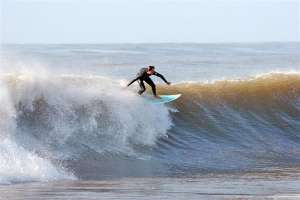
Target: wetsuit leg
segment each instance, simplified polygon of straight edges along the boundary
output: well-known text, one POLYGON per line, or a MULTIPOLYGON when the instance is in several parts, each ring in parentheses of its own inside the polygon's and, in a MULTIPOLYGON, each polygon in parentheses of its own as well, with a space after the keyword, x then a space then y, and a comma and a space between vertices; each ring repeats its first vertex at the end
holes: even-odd
POLYGON ((156 87, 154 83, 151 79, 151 78, 148 77, 144 79, 145 82, 151 86, 153 94, 154 95, 156 96, 156 87))
POLYGON ((143 82, 143 80, 138 80, 139 85, 140 87, 140 91, 139 89, 138 94, 140 94, 140 95, 146 90, 145 86, 143 82))

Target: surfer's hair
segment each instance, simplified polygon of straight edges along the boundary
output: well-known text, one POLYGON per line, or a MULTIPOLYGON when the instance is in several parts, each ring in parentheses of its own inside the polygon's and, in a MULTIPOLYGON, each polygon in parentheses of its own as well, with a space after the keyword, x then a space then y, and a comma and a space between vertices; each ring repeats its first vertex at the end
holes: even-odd
POLYGON ((148 65, 149 70, 155 69, 155 66, 150 65, 149 67, 148 65))

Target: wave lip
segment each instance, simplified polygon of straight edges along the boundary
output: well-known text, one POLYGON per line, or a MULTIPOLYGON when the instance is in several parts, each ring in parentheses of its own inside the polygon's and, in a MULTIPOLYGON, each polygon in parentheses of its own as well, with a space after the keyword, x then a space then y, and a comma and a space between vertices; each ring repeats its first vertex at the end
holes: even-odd
POLYGON ((159 90, 163 93, 182 93, 183 95, 179 102, 181 104, 188 104, 188 102, 198 104, 202 104, 206 103, 211 105, 224 104, 242 108, 246 108, 248 105, 254 109, 257 106, 265 105, 268 107, 272 106, 273 109, 276 109, 276 104, 278 109, 284 109, 285 107, 284 103, 292 104, 296 106, 299 100, 300 94, 300 73, 270 73, 247 79, 227 80, 222 80, 209 83, 194 82, 192 83, 178 83, 171 87, 160 86, 159 90))

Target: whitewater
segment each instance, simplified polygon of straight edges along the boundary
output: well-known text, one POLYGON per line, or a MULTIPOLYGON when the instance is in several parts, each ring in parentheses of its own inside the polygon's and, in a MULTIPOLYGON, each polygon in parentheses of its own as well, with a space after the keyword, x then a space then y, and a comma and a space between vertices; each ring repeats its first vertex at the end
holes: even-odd
MULTIPOLYGON (((134 195, 152 193, 151 187, 161 184, 157 198, 172 199, 172 195, 168 197, 164 196, 168 191, 183 190, 189 194, 195 194, 196 188, 188 183, 193 180, 198 187, 217 188, 208 192, 200 192, 202 196, 189 196, 193 200, 208 195, 229 194, 230 198, 257 194, 267 197, 274 195, 288 194, 292 199, 300 187, 299 174, 300 156, 300 43, 262 43, 260 44, 122 44, 90 45, 86 44, 58 45, 4 45, 1 50, 0 69, 0 191, 8 191, 3 198, 16 197, 14 191, 23 187, 35 188, 35 191, 44 191, 51 187, 59 190, 66 183, 70 189, 77 186, 83 190, 92 191, 94 187, 103 189, 110 187, 107 198, 124 198, 113 192, 125 190, 134 195), (153 76, 159 94, 182 94, 181 98, 169 104, 153 105, 137 95, 138 87, 137 83, 129 88, 124 87, 135 75, 140 68, 149 65, 155 65, 158 72, 164 75, 173 84, 169 86, 153 76), (239 190, 235 190, 228 185, 221 191, 217 190, 221 181, 245 185, 239 190), (254 184, 259 180, 266 185, 267 190, 262 190, 254 184), (138 183, 148 189, 131 190, 139 187, 138 183), (278 178, 287 182, 277 182, 278 178), (181 184, 185 185, 186 190, 181 188, 181 184), (202 185, 205 181, 209 186, 202 185)), ((34 192, 25 198, 31 199, 37 197, 34 192)), ((151 95, 151 89, 147 88, 147 95, 151 95)))

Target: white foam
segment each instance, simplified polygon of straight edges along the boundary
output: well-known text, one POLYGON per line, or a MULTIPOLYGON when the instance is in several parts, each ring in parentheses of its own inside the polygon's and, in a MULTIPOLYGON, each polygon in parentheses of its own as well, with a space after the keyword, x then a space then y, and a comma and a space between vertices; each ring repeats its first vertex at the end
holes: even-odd
POLYGON ((16 130, 16 119, 17 117, 15 109, 9 93, 6 87, 6 85, 0 82, 0 140, 1 138, 0 147, 0 184, 8 184, 13 182, 34 181, 44 181, 60 179, 69 179, 74 177, 57 166, 54 166, 51 162, 46 159, 42 158, 31 152, 25 149, 19 145, 15 143, 14 138, 14 134, 16 130))
POLYGON ((51 163, 51 159, 60 160, 76 156, 80 153, 82 145, 100 153, 105 152, 111 152, 132 155, 139 155, 134 150, 133 145, 154 145, 157 139, 165 136, 172 124, 169 114, 169 109, 163 105, 153 105, 146 102, 135 92, 133 87, 128 90, 120 87, 118 82, 110 79, 97 76, 57 75, 43 73, 41 77, 33 72, 25 73, 0 75, 0 81, 4 82, 1 86, 2 98, 0 103, 2 124, 0 123, 1 135, 6 135, 0 143, 0 183, 37 180, 41 181, 74 177, 60 167, 51 163), (46 104, 36 105, 36 100, 41 100, 46 104), (28 126, 28 121, 35 126, 28 126), (40 152, 38 155, 32 152, 40 152), (15 124, 18 118, 18 125, 15 124))
POLYGON ((67 173, 60 168, 52 164, 49 160, 41 158, 33 153, 29 152, 15 143, 9 139, 3 139, 0 144, 0 184, 6 184, 18 182, 37 181, 45 181, 67 179, 75 179, 71 174, 67 173))

